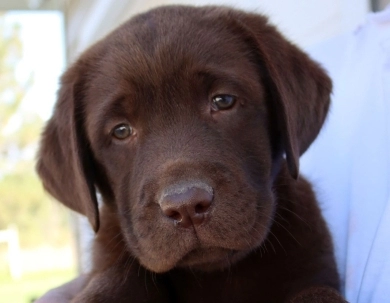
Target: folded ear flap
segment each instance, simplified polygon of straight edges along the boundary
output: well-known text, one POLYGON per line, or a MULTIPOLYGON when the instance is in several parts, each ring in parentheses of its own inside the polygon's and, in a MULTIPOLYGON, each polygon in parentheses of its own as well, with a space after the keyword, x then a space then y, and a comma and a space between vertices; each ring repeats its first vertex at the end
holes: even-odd
POLYGON ((267 18, 255 14, 237 13, 230 16, 230 20, 235 20, 236 26, 240 27, 249 43, 256 49, 261 65, 265 67, 266 83, 269 89, 280 131, 282 135, 282 140, 290 173, 294 178, 298 178, 299 166, 299 158, 307 149, 317 136, 322 126, 329 108, 332 85, 331 80, 321 68, 303 52, 287 40, 272 26, 268 24, 267 18))
POLYGON ((66 72, 62 78, 62 85, 60 89, 57 103, 52 117, 48 122, 42 135, 36 168, 39 175, 43 182, 44 187, 51 195, 70 208, 88 217, 89 220, 96 233, 99 228, 99 219, 97 199, 94 184, 94 180, 91 156, 88 150, 88 144, 85 135, 83 124, 82 100, 83 90, 83 86, 80 66, 75 65, 66 72))

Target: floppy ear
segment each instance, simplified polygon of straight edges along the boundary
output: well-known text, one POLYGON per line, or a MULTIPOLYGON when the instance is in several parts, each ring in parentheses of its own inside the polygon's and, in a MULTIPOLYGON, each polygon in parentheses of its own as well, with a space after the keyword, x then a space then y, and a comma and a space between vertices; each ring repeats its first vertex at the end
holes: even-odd
POLYGON ((63 76, 61 80, 61 85, 56 106, 52 117, 47 124, 42 135, 36 168, 39 175, 43 182, 44 187, 51 195, 70 208, 88 217, 89 220, 96 233, 99 228, 99 220, 98 207, 94 184, 94 176, 91 157, 83 126, 84 121, 82 104, 83 94, 83 86, 82 63, 72 66, 63 76))
POLYGON ((246 40, 256 49, 261 64, 265 67, 266 79, 266 84, 269 88, 275 112, 282 138, 283 145, 290 173, 294 178, 298 178, 299 168, 299 158, 307 149, 317 136, 322 126, 329 108, 332 84, 330 79, 319 65, 309 58, 306 54, 284 38, 274 27, 268 24, 267 18, 259 15, 231 11, 228 19, 241 29, 241 34, 246 35, 246 40))

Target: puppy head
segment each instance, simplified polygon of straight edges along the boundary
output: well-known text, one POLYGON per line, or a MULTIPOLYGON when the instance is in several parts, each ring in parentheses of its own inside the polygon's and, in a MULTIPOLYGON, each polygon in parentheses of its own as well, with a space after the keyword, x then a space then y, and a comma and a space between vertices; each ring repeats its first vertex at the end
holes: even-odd
POLYGON ((324 72, 303 53, 285 39, 261 16, 224 8, 171 6, 156 9, 132 19, 90 49, 64 74, 55 111, 43 134, 37 169, 46 189, 62 203, 88 217, 96 232, 99 228, 99 213, 96 200, 95 187, 101 192, 104 202, 116 211, 129 251, 147 268, 156 272, 164 272, 176 267, 190 267, 202 270, 210 270, 227 267, 261 245, 269 230, 275 207, 272 184, 285 154, 291 175, 296 178, 298 174, 298 159, 318 134, 328 109, 331 84, 324 72))

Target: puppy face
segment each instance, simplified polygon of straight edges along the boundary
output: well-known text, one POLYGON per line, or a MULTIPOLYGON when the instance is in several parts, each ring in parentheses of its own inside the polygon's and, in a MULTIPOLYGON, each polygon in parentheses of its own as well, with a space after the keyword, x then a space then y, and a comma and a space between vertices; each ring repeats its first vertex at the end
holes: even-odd
POLYGON ((227 267, 261 245, 267 236, 275 210, 275 200, 272 190, 273 181, 285 153, 292 173, 296 175, 298 157, 316 136, 324 118, 329 101, 330 83, 321 70, 303 54, 278 35, 263 17, 220 8, 167 7, 158 9, 134 18, 87 51, 64 75, 56 111, 43 136, 38 169, 46 187, 54 196, 73 209, 87 215, 97 231, 99 218, 94 190, 95 186, 100 190, 105 202, 116 212, 128 250, 147 268, 155 272, 165 272, 175 267, 189 267, 201 270, 211 270, 227 267), (286 82, 278 73, 284 67, 287 74, 296 74, 286 82), (270 59, 272 51, 286 53, 285 61, 281 58, 270 59), (308 115, 301 121, 296 120, 296 113, 308 115), (305 104, 304 97, 310 98, 313 104, 305 104), (307 86, 305 96, 301 92, 303 84, 307 86), (254 27, 262 33, 252 32, 254 27), (68 168, 61 163, 68 162, 68 168))
POLYGON ((270 183, 272 160, 268 127, 269 122, 264 87, 250 50, 241 38, 215 25, 213 18, 205 19, 204 24, 193 28, 193 22, 181 22, 179 27, 172 28, 171 24, 151 15, 147 24, 134 25, 133 30, 120 32, 123 40, 113 38, 120 43, 116 52, 107 52, 100 60, 96 75, 86 92, 85 113, 87 136, 96 159, 101 165, 109 181, 121 219, 121 225, 128 243, 128 247, 144 266, 156 272, 166 271, 176 266, 191 266, 197 268, 222 267, 260 244, 266 235, 272 217, 273 201, 270 183), (202 197, 172 194, 167 191, 190 191, 192 189, 210 192, 208 209, 195 215, 181 214, 191 218, 175 218, 164 213, 164 203, 191 203, 191 199, 199 199, 195 203, 202 204, 202 197), (130 129, 131 134, 122 139, 115 136, 117 126, 130 129), (139 35, 142 27, 147 27, 148 38, 139 35), (204 217, 200 223, 195 222, 197 217, 204 217), (182 226, 185 220, 190 220, 188 226, 182 226))

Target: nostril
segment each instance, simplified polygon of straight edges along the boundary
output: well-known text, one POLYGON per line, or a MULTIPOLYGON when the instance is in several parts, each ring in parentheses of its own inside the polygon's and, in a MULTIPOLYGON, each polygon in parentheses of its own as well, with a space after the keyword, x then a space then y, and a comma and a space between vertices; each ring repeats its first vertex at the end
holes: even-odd
POLYGON ((206 201, 199 202, 195 207, 195 213, 198 214, 202 214, 208 211, 209 208, 211 204, 211 200, 204 200, 206 201))
POLYGON ((187 209, 184 207, 167 207, 169 208, 162 207, 163 212, 165 216, 173 220, 175 226, 179 226, 184 228, 188 228, 189 227, 193 224, 192 222, 191 215, 189 215, 187 209))
POLYGON ((181 221, 182 217, 182 215, 177 211, 173 209, 166 209, 165 211, 164 209, 164 214, 168 217, 176 221, 181 221))

